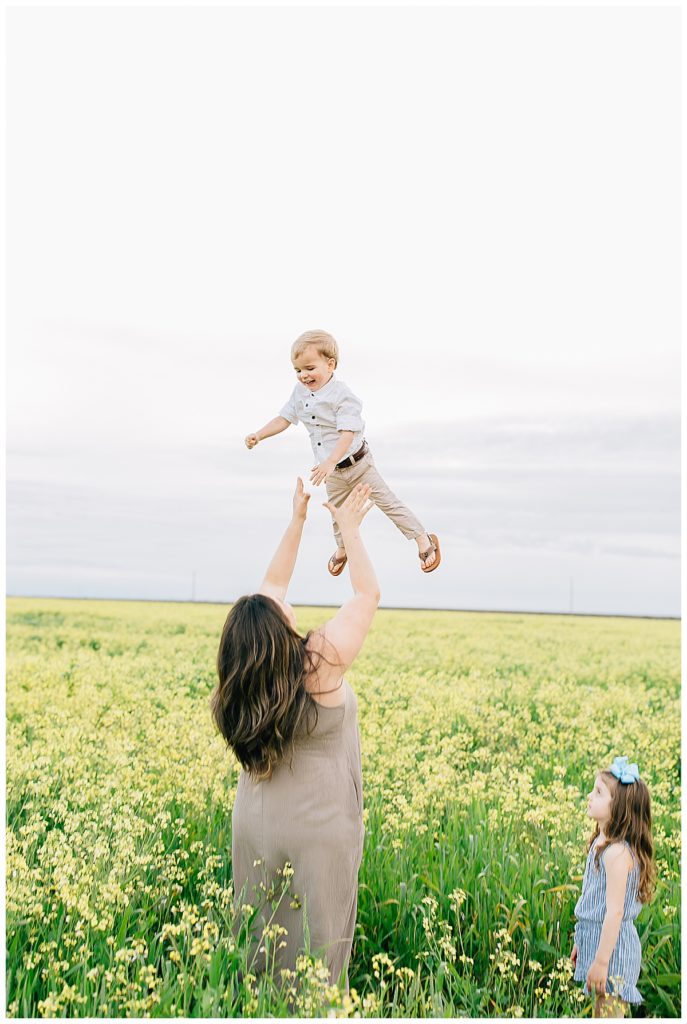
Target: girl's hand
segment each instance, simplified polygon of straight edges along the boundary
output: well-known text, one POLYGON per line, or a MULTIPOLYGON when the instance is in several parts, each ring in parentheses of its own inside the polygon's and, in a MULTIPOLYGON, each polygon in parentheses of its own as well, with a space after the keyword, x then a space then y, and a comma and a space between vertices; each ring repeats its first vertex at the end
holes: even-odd
POLYGON ((246 436, 245 443, 248 449, 252 449, 258 443, 259 439, 257 435, 253 433, 246 436))
POLYGON ((306 520, 307 512, 307 506, 311 496, 310 494, 305 492, 302 479, 298 476, 296 488, 293 499, 293 518, 306 520))
POLYGON ((599 995, 604 995, 606 991, 606 986, 608 971, 608 966, 595 959, 592 963, 587 974, 586 983, 588 989, 590 993, 596 992, 599 995))
POLYGON ((338 508, 328 501, 322 505, 329 510, 340 529, 358 526, 369 510, 374 506, 374 502, 369 499, 371 488, 369 484, 358 484, 338 508))
POLYGON ((576 966, 578 954, 578 948, 576 943, 575 943, 572 950, 571 955, 571 960, 574 968, 576 966))

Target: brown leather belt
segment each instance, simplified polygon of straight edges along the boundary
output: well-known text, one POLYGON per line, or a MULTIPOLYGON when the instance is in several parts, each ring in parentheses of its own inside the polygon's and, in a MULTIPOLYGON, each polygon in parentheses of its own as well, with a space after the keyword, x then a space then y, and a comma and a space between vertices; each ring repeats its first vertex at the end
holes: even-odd
POLYGON ((363 457, 369 450, 366 441, 362 441, 364 442, 359 450, 336 465, 335 469, 343 469, 351 467, 363 457))

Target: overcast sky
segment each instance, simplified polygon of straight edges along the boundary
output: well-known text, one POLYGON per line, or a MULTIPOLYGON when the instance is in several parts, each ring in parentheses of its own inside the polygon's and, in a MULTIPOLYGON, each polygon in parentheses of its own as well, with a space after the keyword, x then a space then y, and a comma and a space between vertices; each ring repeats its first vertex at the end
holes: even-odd
MULTIPOLYGON (((305 429, 295 427, 247 452, 242 439, 276 414, 293 387, 289 345, 301 331, 320 326, 338 337, 342 356, 338 374, 363 399, 367 438, 386 481, 442 540, 443 565, 429 576, 420 573, 416 550, 378 510, 363 525, 386 605, 649 614, 679 615, 680 12, 677 8, 28 8, 7 10, 8 593, 228 600, 255 588, 287 520, 295 476, 308 476, 313 460, 305 429)), ((335 581, 325 571, 333 546, 323 487, 315 490, 291 597, 296 603, 335 603, 351 592, 347 574, 335 581)))

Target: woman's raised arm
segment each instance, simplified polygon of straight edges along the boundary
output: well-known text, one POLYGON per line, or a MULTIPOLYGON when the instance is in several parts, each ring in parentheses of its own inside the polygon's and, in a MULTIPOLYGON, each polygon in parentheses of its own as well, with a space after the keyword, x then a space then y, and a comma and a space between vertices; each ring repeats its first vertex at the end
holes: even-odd
POLYGON ((323 691, 334 687, 355 659, 363 645, 380 600, 380 591, 375 572, 360 535, 360 523, 374 503, 369 500, 370 486, 359 484, 338 509, 330 503, 324 503, 339 525, 347 554, 351 581, 355 594, 341 608, 336 615, 319 630, 311 636, 310 645, 327 659, 319 664, 317 673, 319 688, 323 691))
POLYGON ((310 496, 304 490, 302 478, 298 477, 293 500, 293 511, 291 520, 268 567, 258 593, 283 601, 287 591, 294 569, 307 513, 307 507, 310 496))

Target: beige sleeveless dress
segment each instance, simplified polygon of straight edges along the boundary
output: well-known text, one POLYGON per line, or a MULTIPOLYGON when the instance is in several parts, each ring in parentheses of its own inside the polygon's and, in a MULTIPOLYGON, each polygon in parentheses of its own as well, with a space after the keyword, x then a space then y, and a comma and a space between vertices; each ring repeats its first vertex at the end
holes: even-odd
MULTIPOLYGON (((296 957, 304 949, 304 923, 308 933, 310 951, 326 958, 331 980, 335 983, 343 976, 345 985, 356 920, 358 877, 364 839, 361 759, 356 696, 344 679, 345 703, 331 709, 315 703, 317 723, 308 736, 303 728, 296 740, 292 761, 279 764, 268 781, 256 782, 242 769, 232 815, 232 860, 237 909, 245 904, 262 905, 257 924, 258 936, 265 922, 277 923, 288 931, 276 941, 286 943, 277 953, 275 978, 281 968, 295 969, 296 957), (281 890, 281 877, 278 873, 288 861, 294 872, 290 887, 276 910, 264 899, 275 880, 277 896, 281 890)), ((254 970, 265 968, 265 954, 258 953, 254 970)))

